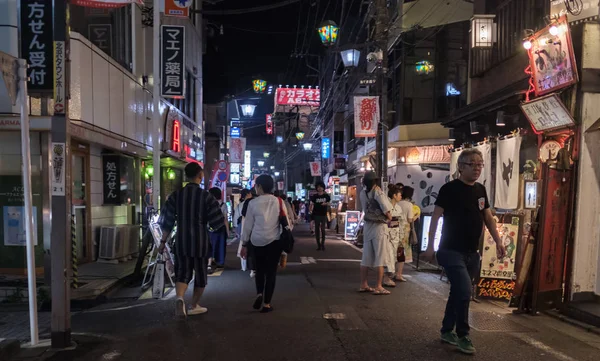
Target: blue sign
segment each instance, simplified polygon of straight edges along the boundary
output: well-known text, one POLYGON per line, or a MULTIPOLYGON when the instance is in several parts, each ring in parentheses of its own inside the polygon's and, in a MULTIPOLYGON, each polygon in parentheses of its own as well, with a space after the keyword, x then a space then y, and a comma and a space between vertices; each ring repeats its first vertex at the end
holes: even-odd
POLYGON ((327 159, 330 157, 331 153, 331 139, 329 138, 322 138, 322 157, 323 159, 327 159))
POLYGON ((231 138, 239 138, 241 136, 241 132, 240 128, 236 127, 231 127, 230 134, 231 138))

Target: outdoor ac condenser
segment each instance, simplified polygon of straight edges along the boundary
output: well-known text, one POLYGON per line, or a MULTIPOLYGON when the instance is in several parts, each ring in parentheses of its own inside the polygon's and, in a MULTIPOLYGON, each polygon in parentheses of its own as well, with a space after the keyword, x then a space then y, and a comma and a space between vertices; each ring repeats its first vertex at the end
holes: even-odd
POLYGON ((121 257, 123 247, 118 226, 102 226, 100 231, 99 254, 99 258, 103 259, 112 260, 117 259, 121 257))

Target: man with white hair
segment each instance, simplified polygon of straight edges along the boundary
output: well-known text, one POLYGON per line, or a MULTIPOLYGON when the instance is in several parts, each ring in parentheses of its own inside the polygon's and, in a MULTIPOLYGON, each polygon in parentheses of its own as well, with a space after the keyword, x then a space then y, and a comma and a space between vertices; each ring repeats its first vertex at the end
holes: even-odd
POLYGON ((496 228, 496 223, 490 209, 488 198, 485 187, 477 181, 484 167, 482 153, 475 149, 466 149, 459 155, 457 168, 460 174, 459 178, 452 181, 441 187, 437 198, 429 232, 429 239, 434 240, 439 219, 443 214, 444 218, 441 241, 437 255, 438 263, 442 266, 451 284, 450 294, 447 303, 441 330, 441 338, 442 342, 457 346, 461 352, 469 354, 475 353, 475 349, 469 336, 470 329, 468 320, 469 308, 472 290, 472 280, 479 270, 480 256, 478 252, 484 223, 497 245, 497 258, 503 258, 505 250, 496 228))

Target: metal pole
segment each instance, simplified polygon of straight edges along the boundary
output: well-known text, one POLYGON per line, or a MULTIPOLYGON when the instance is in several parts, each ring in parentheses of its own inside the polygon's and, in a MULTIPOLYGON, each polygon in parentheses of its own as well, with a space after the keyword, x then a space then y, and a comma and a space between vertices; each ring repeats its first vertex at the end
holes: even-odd
POLYGON ((153 146, 153 167, 154 171, 152 184, 153 190, 153 205, 156 210, 160 210, 160 195, 161 189, 160 185, 161 175, 160 165, 161 143, 161 123, 159 107, 160 107, 160 84, 161 80, 160 61, 160 0, 154 0, 153 11, 153 116, 153 130, 152 134, 153 146))
POLYGON ((30 134, 29 117, 27 103, 28 92, 27 91, 27 62, 23 59, 18 59, 19 82, 21 122, 21 143, 22 163, 24 192, 25 214, 26 245, 27 259, 28 287, 29 308, 30 330, 31 346, 37 345, 39 341, 38 330, 37 305, 36 279, 35 262, 35 245, 37 237, 37 233, 34 227, 32 201, 30 134))
POLYGON ((383 185, 387 180, 387 159, 388 137, 387 100, 388 84, 387 80, 388 62, 388 54, 387 49, 388 43, 389 21, 389 15, 387 9, 386 0, 376 0, 376 30, 375 39, 382 53, 382 59, 380 68, 378 70, 379 76, 379 80, 381 86, 380 97, 381 118, 378 127, 378 134, 376 140, 376 150, 378 162, 376 166, 377 174, 383 185))

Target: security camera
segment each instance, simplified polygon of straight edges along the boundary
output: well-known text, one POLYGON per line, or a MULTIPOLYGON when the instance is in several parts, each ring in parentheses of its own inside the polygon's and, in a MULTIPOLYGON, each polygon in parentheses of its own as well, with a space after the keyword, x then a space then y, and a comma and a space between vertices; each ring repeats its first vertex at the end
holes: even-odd
POLYGON ((378 57, 376 52, 372 52, 368 54, 366 58, 368 62, 376 62, 378 57))

